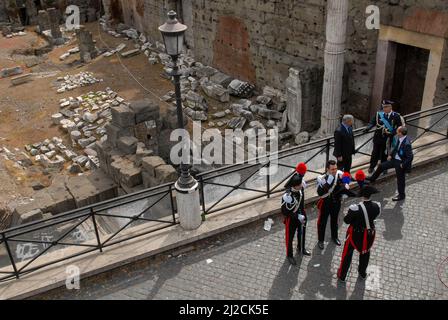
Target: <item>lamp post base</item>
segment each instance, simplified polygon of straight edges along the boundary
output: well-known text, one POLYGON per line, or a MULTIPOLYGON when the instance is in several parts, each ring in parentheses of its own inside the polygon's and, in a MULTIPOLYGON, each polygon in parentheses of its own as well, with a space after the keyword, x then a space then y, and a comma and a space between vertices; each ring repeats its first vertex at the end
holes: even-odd
POLYGON ((177 181, 175 185, 176 193, 176 200, 178 213, 181 227, 186 230, 194 230, 200 227, 202 220, 200 204, 199 189, 199 185, 196 180, 195 183, 192 187, 184 188, 179 186, 177 181))

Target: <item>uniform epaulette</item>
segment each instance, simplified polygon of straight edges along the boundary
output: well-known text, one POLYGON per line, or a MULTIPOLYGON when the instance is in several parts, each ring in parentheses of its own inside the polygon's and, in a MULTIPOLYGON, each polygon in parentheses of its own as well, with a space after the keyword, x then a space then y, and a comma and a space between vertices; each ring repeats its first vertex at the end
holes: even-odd
POLYGON ((290 195, 292 194, 286 193, 285 193, 282 198, 282 200, 288 204, 291 204, 293 201, 294 200, 292 196, 290 195))
POLYGON ((357 211, 359 210, 359 206, 356 204, 352 204, 351 206, 350 204, 349 210, 353 211, 357 211))

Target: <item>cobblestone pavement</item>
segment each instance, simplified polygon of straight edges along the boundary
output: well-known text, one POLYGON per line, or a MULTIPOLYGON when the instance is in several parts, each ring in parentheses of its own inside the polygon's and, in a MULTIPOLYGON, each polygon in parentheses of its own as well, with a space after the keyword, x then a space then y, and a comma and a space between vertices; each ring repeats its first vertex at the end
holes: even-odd
MULTIPOLYGON (((373 198, 382 202, 383 211, 377 222, 377 238, 373 248, 366 282, 357 278, 358 253, 354 254, 351 272, 345 284, 341 284, 336 279, 342 248, 329 243, 322 252, 317 246, 316 223, 316 208, 307 208, 310 220, 307 237, 307 245, 312 252, 312 257, 298 258, 298 265, 293 267, 285 260, 284 227, 280 216, 275 216, 273 228, 268 232, 263 229, 263 220, 204 241, 183 249, 184 253, 173 252, 81 281, 81 290, 68 291, 65 287, 43 295, 39 299, 336 299, 448 299, 448 290, 439 279, 437 270, 448 254, 447 238, 448 222, 448 206, 446 198, 448 191, 448 161, 444 160, 413 172, 408 178, 407 199, 403 204, 392 203, 391 199, 395 194, 395 179, 377 185, 383 192, 373 198)), ((448 284, 448 264, 441 266, 441 278, 448 284)), ((346 225, 339 229, 340 239, 344 238, 346 225)), ((355 199, 344 203, 344 214, 355 199)), ((328 223, 326 240, 330 240, 328 223)))

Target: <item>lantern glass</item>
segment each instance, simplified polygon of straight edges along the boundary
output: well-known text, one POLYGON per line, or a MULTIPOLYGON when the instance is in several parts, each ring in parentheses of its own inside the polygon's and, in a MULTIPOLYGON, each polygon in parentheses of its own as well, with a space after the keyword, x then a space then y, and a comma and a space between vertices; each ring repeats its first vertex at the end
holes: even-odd
POLYGON ((171 56, 177 56, 181 53, 183 49, 184 35, 183 33, 177 33, 175 34, 164 34, 163 36, 165 45, 166 53, 171 56))

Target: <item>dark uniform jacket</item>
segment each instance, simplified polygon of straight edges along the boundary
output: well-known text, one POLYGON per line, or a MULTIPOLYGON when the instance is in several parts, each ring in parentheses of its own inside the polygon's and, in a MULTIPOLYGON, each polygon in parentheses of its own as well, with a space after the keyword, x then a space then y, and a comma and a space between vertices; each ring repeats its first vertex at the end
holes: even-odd
POLYGON ((371 247, 374 241, 375 235, 375 227, 374 220, 380 215, 381 211, 381 207, 378 202, 368 201, 363 201, 366 208, 368 219, 370 224, 371 232, 367 230, 365 217, 362 209, 360 205, 358 204, 351 205, 347 214, 344 218, 344 222, 350 225, 347 231, 347 240, 351 241, 356 250, 363 253, 367 252, 371 247))
POLYGON ((384 118, 389 120, 388 121, 393 129, 393 131, 389 132, 381 119, 380 114, 384 112, 377 112, 375 116, 371 121, 367 127, 368 131, 369 130, 374 127, 376 127, 373 140, 374 143, 380 143, 388 138, 393 137, 396 133, 396 131, 399 127, 404 125, 404 120, 399 113, 392 111, 389 116, 389 118, 384 113, 384 118))
POLYGON ((322 197, 328 193, 332 188, 335 182, 336 185, 330 195, 329 195, 323 200, 337 203, 341 201, 342 195, 346 195, 354 198, 355 194, 351 191, 346 189, 341 179, 343 173, 339 169, 336 175, 331 184, 328 183, 328 174, 322 175, 317 178, 318 186, 317 191, 318 195, 322 197))
POLYGON ((342 156, 344 159, 349 158, 355 153, 355 142, 353 132, 349 133, 345 126, 341 124, 336 130, 334 134, 335 144, 333 155, 337 158, 342 156))
POLYGON ((405 136, 405 138, 401 144, 400 146, 399 143, 399 139, 396 137, 394 140, 391 153, 392 158, 394 159, 397 154, 401 159, 401 164, 403 165, 403 169, 407 171, 411 170, 413 158, 412 146, 409 138, 405 136))
POLYGON ((304 205, 304 201, 305 197, 304 196, 305 192, 303 187, 301 192, 292 192, 290 188, 286 191, 282 198, 281 209, 282 214, 286 217, 290 217, 298 220, 298 214, 305 214, 304 205))

